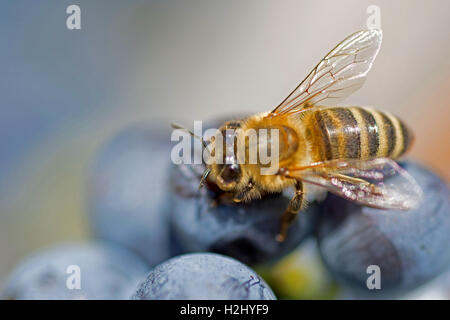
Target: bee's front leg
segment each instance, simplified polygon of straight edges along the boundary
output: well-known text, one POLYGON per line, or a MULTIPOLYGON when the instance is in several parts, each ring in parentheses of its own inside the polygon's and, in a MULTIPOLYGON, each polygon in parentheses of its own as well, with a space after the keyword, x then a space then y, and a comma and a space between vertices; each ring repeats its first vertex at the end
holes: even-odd
POLYGON ((251 181, 249 181, 248 185, 242 190, 234 195, 233 201, 236 203, 239 203, 243 201, 247 201, 252 198, 251 197, 252 192, 256 191, 255 190, 255 184, 251 181))
POLYGON ((296 218, 298 213, 301 209, 303 204, 303 184, 298 181, 295 186, 295 196, 291 199, 287 208, 283 214, 281 218, 281 226, 280 231, 276 238, 277 242, 283 242, 286 238, 288 228, 296 218))

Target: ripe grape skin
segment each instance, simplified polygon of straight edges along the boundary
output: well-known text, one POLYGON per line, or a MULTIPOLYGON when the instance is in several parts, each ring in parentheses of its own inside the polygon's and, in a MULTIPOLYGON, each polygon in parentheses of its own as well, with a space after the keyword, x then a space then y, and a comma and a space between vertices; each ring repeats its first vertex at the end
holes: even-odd
POLYGON ((80 243, 61 244, 40 250, 23 260, 12 272, 0 297, 1 299, 28 300, 36 300, 49 299, 53 300, 106 299, 128 299, 135 287, 149 269, 143 260, 123 248, 101 242, 86 242, 80 243), (79 276, 79 289, 75 287, 71 288, 67 285, 76 283, 74 279, 79 276))
POLYGON ((168 182, 170 159, 170 132, 168 127, 164 129, 151 124, 142 124, 129 127, 111 137, 100 149, 90 168, 88 184, 88 202, 87 207, 93 235, 97 238, 119 244, 132 250, 145 259, 150 266, 158 264, 171 256, 168 223, 167 203, 171 200, 168 194, 168 182))
POLYGON ((321 206, 316 233, 322 257, 331 274, 343 285, 355 291, 357 295, 382 296, 397 296, 417 287, 437 276, 450 266, 450 252, 447 247, 450 242, 450 214, 449 191, 446 183, 430 170, 413 162, 400 163, 417 181, 425 193, 424 200, 418 207, 409 211, 381 210, 361 206, 330 194, 321 206), (378 265, 381 270, 381 290, 368 290, 366 284, 368 276, 367 269, 369 265, 378 265))
POLYGON ((269 286, 251 269, 237 260, 221 255, 210 253, 195 253, 182 255, 170 259, 152 269, 143 282, 141 282, 132 298, 136 300, 172 300, 170 299, 189 300, 195 299, 204 300, 214 300, 218 299, 222 300, 274 300, 276 298, 269 286))

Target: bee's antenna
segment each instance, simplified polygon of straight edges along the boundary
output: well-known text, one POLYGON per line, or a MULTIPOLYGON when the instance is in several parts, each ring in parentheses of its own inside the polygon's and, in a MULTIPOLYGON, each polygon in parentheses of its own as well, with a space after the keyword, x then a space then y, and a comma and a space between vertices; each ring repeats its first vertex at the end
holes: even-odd
POLYGON ((211 155, 209 151, 207 147, 207 145, 203 138, 195 134, 190 130, 177 124, 171 123, 171 127, 175 129, 179 129, 184 131, 188 133, 195 138, 200 140, 202 143, 203 149, 208 151, 209 154, 211 155))
POLYGON ((200 190, 203 186, 207 178, 211 171, 210 167, 209 169, 208 167, 204 172, 200 181, 198 189, 200 190))
MULTIPOLYGON (((203 150, 206 150, 211 157, 211 154, 203 138, 195 134, 190 130, 177 124, 171 123, 171 127, 175 129, 179 129, 184 131, 188 133, 195 138, 200 140, 202 143, 203 150)), ((199 185, 198 189, 200 190, 203 186, 205 182, 211 171, 210 167, 209 169, 208 167, 203 173, 199 185)))

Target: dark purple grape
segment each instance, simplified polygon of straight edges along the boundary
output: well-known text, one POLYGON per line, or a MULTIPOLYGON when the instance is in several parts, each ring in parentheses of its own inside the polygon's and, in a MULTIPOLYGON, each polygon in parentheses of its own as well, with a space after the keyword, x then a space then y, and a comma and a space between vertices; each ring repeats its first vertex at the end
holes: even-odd
POLYGON ((148 271, 147 265, 139 258, 125 249, 101 243, 71 244, 60 245, 39 251, 24 260, 11 274, 1 295, 1 299, 30 300, 54 299, 58 300, 99 299, 128 299, 132 293, 139 281, 148 271))
POLYGON ((175 257, 153 268, 142 283, 138 286, 137 290, 131 299, 142 300, 171 300, 175 299, 180 300, 190 300, 194 299, 207 300, 274 300, 276 298, 269 286, 251 269, 240 262, 228 257, 216 254, 208 253, 197 253, 195 254, 187 254, 175 257))
MULTIPOLYGON (((277 242, 276 237, 280 230, 280 223, 281 217, 293 195, 292 190, 287 190, 281 194, 266 195, 260 200, 254 200, 249 203, 233 203, 221 201, 215 201, 221 192, 215 184, 207 183, 199 192, 198 188, 201 174, 204 169, 203 165, 174 165, 171 171, 169 184, 171 189, 170 212, 171 235, 173 240, 181 250, 188 252, 209 251, 227 255, 251 265, 276 261, 297 247, 312 231, 318 208, 312 197, 307 198, 312 201, 307 209, 299 213, 297 218, 290 227, 285 241, 281 243, 277 242)), ((219 128, 223 121, 203 125, 204 130, 210 128, 219 128)), ((225 120, 233 120, 232 116, 225 120)))
POLYGON ((450 213, 449 190, 445 182, 429 170, 413 162, 406 162, 402 165, 417 181, 425 193, 423 201, 416 209, 408 211, 389 211, 360 206, 336 196, 330 194, 322 206, 317 231, 321 254, 330 272, 342 284, 354 290, 356 296, 392 296, 404 293, 425 283, 442 273, 450 264, 450 251, 448 247, 450 240, 450 213), (367 268, 372 265, 380 267, 381 290, 367 288, 367 279, 375 273, 367 268))
POLYGON ((168 177, 170 162, 170 132, 169 127, 162 129, 149 124, 128 128, 110 139, 100 152, 92 167, 88 187, 88 210, 94 236, 109 241, 122 245, 134 251, 140 255, 152 266, 170 257, 170 252, 167 205, 169 201, 168 190, 168 177))

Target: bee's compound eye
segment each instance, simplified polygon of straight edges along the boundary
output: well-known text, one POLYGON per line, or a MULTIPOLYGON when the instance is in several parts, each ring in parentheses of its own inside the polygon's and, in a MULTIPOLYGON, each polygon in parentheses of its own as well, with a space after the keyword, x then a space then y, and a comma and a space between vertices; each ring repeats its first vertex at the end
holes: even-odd
POLYGON ((220 175, 224 182, 227 183, 237 182, 240 178, 241 177, 241 173, 240 166, 237 164, 227 164, 229 165, 225 165, 220 175))

